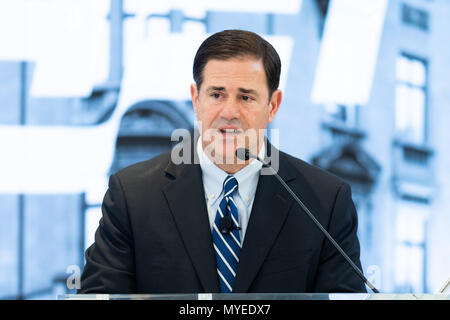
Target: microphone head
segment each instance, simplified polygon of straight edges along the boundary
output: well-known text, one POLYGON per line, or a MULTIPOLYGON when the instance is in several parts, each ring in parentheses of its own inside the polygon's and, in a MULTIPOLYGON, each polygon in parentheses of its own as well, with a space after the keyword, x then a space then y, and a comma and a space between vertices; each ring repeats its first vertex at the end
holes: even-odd
POLYGON ((242 160, 244 160, 246 161, 250 159, 250 153, 249 149, 243 148, 238 148, 236 151, 236 157, 242 160))
POLYGON ((221 232, 225 234, 227 234, 231 231, 233 230, 233 224, 232 220, 230 216, 224 216, 220 221, 221 232))

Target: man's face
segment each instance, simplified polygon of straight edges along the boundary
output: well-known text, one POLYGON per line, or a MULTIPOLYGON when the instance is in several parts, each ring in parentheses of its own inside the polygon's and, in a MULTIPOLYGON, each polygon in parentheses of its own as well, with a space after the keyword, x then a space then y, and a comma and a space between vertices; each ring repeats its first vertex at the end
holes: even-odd
POLYGON ((191 85, 192 101, 203 139, 202 145, 205 150, 209 144, 209 151, 213 153, 215 160, 220 159, 228 164, 230 159, 234 159, 235 150, 239 147, 249 148, 254 154, 258 152, 262 142, 259 133, 264 131, 269 123, 273 120, 281 102, 281 91, 276 90, 269 99, 269 91, 263 64, 261 59, 256 59, 252 57, 239 57, 226 60, 219 60, 213 59, 208 61, 203 70, 203 81, 199 92, 195 84, 191 85), (246 137, 250 133, 257 133, 259 138, 255 141, 246 137))

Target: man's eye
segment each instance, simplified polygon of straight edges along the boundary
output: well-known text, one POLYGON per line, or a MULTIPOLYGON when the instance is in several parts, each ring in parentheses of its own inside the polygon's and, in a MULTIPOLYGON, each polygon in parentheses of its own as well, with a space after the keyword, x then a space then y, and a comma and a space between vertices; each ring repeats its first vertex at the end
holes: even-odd
POLYGON ((216 99, 220 98, 220 94, 218 93, 212 93, 211 96, 216 99))
POLYGON ((250 101, 251 99, 251 97, 247 96, 242 96, 242 100, 246 101, 250 101))

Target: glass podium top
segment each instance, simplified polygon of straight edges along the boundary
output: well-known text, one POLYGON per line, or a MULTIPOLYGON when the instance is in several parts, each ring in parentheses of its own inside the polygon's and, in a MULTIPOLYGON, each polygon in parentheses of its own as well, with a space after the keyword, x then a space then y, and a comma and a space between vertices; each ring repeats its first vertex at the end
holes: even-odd
POLYGON ((428 294, 400 294, 390 293, 386 294, 350 293, 235 293, 228 294, 212 293, 203 293, 199 294, 78 294, 58 295, 57 300, 450 300, 450 293, 428 294))

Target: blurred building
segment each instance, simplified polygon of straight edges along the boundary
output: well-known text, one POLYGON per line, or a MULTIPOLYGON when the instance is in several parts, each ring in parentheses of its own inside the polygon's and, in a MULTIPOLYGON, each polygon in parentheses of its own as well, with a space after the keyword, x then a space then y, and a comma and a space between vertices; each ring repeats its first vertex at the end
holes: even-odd
MULTIPOLYGON (((450 3, 445 0, 376 0, 368 10, 354 1, 303 0, 290 1, 280 10, 268 1, 239 10, 214 1, 208 6, 191 10, 174 1, 157 6, 146 1, 108 0, 92 3, 80 1, 71 4, 72 12, 56 6, 51 16, 72 17, 67 32, 81 30, 84 36, 74 39, 68 37, 66 46, 77 45, 74 50, 95 52, 94 57, 57 50, 53 61, 66 54, 59 69, 44 59, 50 53, 44 52, 32 58, 26 56, 0 55, 0 145, 2 149, 0 198, 0 297, 23 298, 53 297, 55 293, 67 291, 66 282, 72 266, 84 266, 84 249, 91 243, 100 215, 100 206, 109 174, 135 162, 150 158, 172 148, 171 133, 178 127, 192 133, 195 124, 188 86, 184 87, 184 76, 190 80, 193 52, 207 34, 230 28, 246 29, 269 37, 290 38, 293 44, 283 62, 285 82, 283 103, 271 128, 280 128, 280 149, 338 175, 351 184, 359 219, 359 235, 364 273, 383 292, 435 292, 450 275, 449 235, 450 175, 445 165, 450 162, 450 152, 446 137, 450 137, 448 104, 450 100, 450 34, 450 3), (157 69, 160 59, 183 56, 181 69, 168 67, 157 69), (90 8, 89 22, 96 32, 76 27, 86 24, 83 6, 90 8), (164 41, 170 37, 177 39, 167 51, 164 41), (347 90, 345 84, 355 79, 360 82, 347 90), (55 172, 55 177, 46 177, 47 172, 55 172), (182 40, 192 42, 191 49, 182 40)), ((53 3, 36 1, 33 8, 21 1, 0 12, 21 14, 16 25, 38 10, 48 10, 53 3)))

